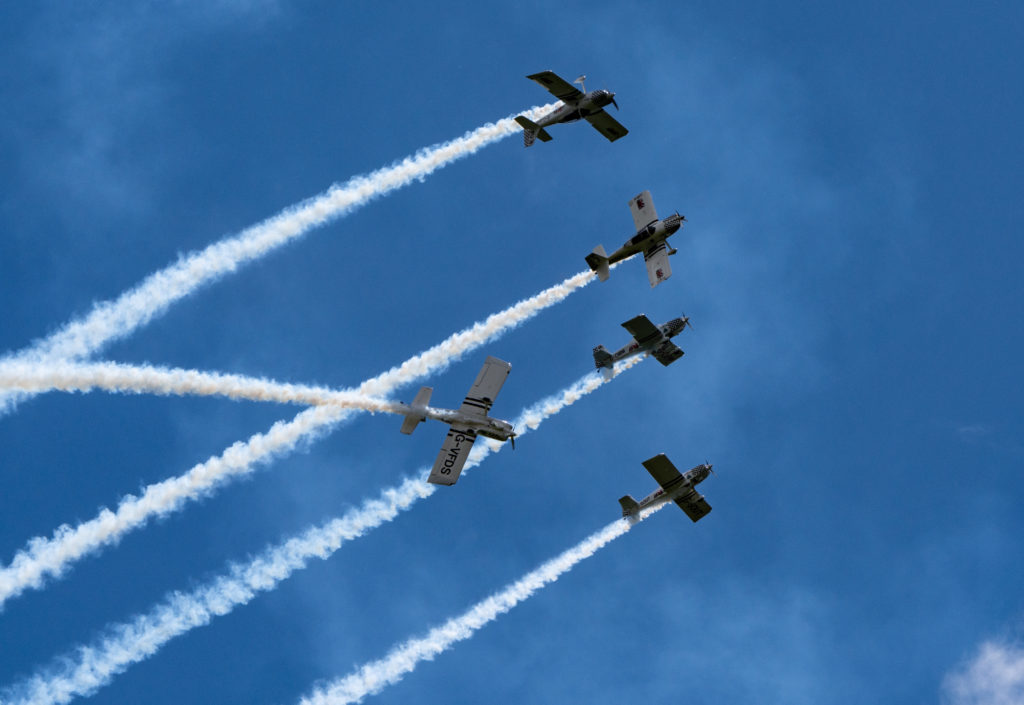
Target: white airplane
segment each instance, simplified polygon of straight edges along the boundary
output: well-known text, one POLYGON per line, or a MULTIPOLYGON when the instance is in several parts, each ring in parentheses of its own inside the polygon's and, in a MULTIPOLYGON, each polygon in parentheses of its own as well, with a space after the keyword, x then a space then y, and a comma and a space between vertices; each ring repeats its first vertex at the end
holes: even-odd
POLYGON ((632 335, 634 340, 614 353, 609 352, 602 344, 592 349, 596 368, 610 374, 615 363, 625 358, 645 353, 649 353, 663 365, 667 366, 684 355, 684 351, 669 340, 683 331, 687 326, 692 327, 687 316, 673 319, 659 326, 655 326, 645 315, 641 314, 621 324, 632 335))
MULTIPOLYGON (((428 482, 435 484, 452 485, 456 483, 478 434, 500 441, 514 441, 515 434, 513 425, 506 421, 489 417, 488 413, 509 373, 511 364, 489 355, 459 410, 439 410, 451 427, 434 464, 428 482)), ((432 391, 432 387, 422 387, 405 414, 405 419, 400 430, 405 434, 411 434, 418 424, 427 418, 426 410, 432 391)))
MULTIPOLYGON (((544 71, 526 77, 543 86, 564 104, 538 119, 536 123, 523 116, 518 116, 514 119, 524 128, 524 147, 530 147, 538 137, 543 142, 551 141, 551 137, 544 128, 553 124, 574 122, 584 118, 610 141, 614 141, 626 135, 629 131, 602 109, 609 104, 613 104, 618 109, 613 93, 604 89, 587 92, 577 89, 551 71, 544 71)), ((584 86, 585 76, 581 76, 573 82, 584 86)))
POLYGON ((677 212, 659 221, 649 190, 645 190, 630 200, 629 204, 636 228, 636 234, 620 248, 608 256, 601 244, 585 258, 591 269, 596 272, 600 281, 606 281, 610 276, 609 265, 626 259, 639 252, 643 252, 651 288, 672 276, 668 257, 677 253, 676 248, 668 249, 667 238, 681 228, 686 219, 677 212))
POLYGON ((696 466, 682 474, 663 453, 642 462, 644 466, 661 487, 638 502, 629 494, 619 499, 624 517, 631 518, 647 507, 667 501, 673 501, 690 517, 693 522, 697 522, 711 511, 711 507, 699 493, 695 490, 695 486, 708 477, 713 471, 711 465, 707 463, 696 466))

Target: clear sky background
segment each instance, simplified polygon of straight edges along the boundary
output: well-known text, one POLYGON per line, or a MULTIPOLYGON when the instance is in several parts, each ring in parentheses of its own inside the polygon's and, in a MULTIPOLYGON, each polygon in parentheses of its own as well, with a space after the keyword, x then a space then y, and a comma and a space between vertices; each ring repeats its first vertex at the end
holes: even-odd
MULTIPOLYGON (((645 495, 656 487, 639 461, 663 451, 683 470, 708 459, 719 473, 700 487, 715 510, 697 525, 669 506, 516 609, 373 698, 372 702, 966 703, 970 687, 1023 680, 1024 403, 1020 349, 1024 13, 1018 3, 472 3, 11 4, 0 15, 0 350, 16 352, 177 259, 343 181, 551 98, 524 75, 547 69, 615 92, 629 136, 611 144, 585 124, 551 128, 553 141, 524 150, 518 134, 357 211, 201 290, 96 358, 232 372, 338 387, 354 386, 482 318, 586 268, 582 257, 599 243, 611 250, 633 234, 627 200, 649 188, 660 214, 685 213, 672 279, 652 290, 636 260, 429 380, 436 405, 457 406, 487 354, 510 360, 513 370, 492 413, 504 419, 588 373, 594 344, 617 348, 629 340, 620 323, 642 312, 658 323, 686 312, 695 326, 676 339, 687 355, 667 369, 648 359, 415 508, 227 616, 181 637, 92 696, 100 703, 287 703, 454 615, 615 519, 621 494, 645 495)), ((227 565, 347 510, 433 461, 446 429, 433 421, 404 438, 398 417, 366 415, 75 565, 64 578, 11 600, 0 614, 0 688, 18 683, 114 624, 222 573, 227 565)), ((298 408, 227 400, 96 394, 38 396, 0 420, 0 563, 5 565, 31 538, 77 522, 298 412, 298 408)))

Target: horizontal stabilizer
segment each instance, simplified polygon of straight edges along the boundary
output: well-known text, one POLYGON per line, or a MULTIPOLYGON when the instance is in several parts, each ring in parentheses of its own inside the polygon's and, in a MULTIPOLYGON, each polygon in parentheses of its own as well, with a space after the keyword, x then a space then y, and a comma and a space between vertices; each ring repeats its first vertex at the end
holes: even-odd
POLYGON ((635 499, 630 495, 626 495, 618 500, 622 508, 622 514, 624 518, 636 514, 639 510, 639 505, 635 499))
POLYGON ((517 123, 526 130, 536 132, 540 130, 540 127, 535 123, 524 116, 521 115, 514 118, 517 123))
POLYGON ((432 393, 432 387, 422 387, 417 394, 411 406, 411 411, 406 414, 400 430, 403 434, 411 434, 419 423, 427 419, 423 411, 428 404, 432 393))
POLYGON ((602 245, 598 245, 593 252, 584 257, 588 265, 597 275, 600 281, 607 281, 610 275, 609 261, 605 251, 602 245))
POLYGON ((543 142, 548 142, 553 138, 541 127, 524 116, 516 116, 515 120, 520 126, 524 128, 524 145, 527 147, 531 146, 537 137, 543 142))

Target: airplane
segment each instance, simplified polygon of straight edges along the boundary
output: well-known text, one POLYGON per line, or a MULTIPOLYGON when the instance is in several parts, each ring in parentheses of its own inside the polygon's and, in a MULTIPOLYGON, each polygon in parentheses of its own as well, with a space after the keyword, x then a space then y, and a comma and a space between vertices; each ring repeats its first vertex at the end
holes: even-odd
POLYGON ((679 230, 687 220, 677 212, 659 221, 649 190, 645 190, 628 202, 630 207, 636 228, 636 234, 608 257, 602 245, 597 246, 585 259, 590 268, 596 272, 600 281, 606 281, 609 277, 609 265, 626 259, 639 252, 643 252, 649 279, 652 288, 671 276, 671 269, 668 257, 677 253, 675 248, 668 249, 667 238, 679 230))
POLYGON ((627 135, 629 131, 608 114, 603 108, 609 104, 618 106, 614 99, 614 93, 604 89, 586 92, 584 85, 585 76, 581 76, 574 81, 584 87, 582 92, 551 71, 543 71, 526 77, 543 86, 564 104, 534 122, 521 115, 516 117, 515 121, 524 128, 524 147, 530 147, 538 137, 543 143, 553 139, 544 128, 553 124, 574 122, 584 118, 611 142, 627 135))
POLYGON ((649 353, 663 365, 667 366, 684 355, 684 351, 669 340, 683 331, 687 326, 692 327, 687 316, 673 319, 659 326, 655 326, 645 315, 641 314, 621 324, 632 335, 635 340, 612 354, 602 344, 592 349, 596 369, 604 371, 606 375, 610 375, 615 362, 638 354, 649 353))
POLYGON ((618 499, 625 517, 635 521, 638 514, 646 507, 668 501, 674 501, 690 518, 693 522, 697 522, 712 510, 702 495, 695 490, 695 486, 704 480, 713 472, 712 465, 705 463, 681 473, 663 453, 642 462, 644 466, 659 484, 659 489, 638 502, 630 494, 618 499))
MULTIPOLYGON (((434 484, 455 485, 476 439, 480 435, 500 441, 511 441, 514 447, 515 434, 513 425, 506 421, 490 417, 488 413, 510 370, 511 364, 489 355, 459 410, 437 410, 451 426, 427 481, 434 484)), ((426 411, 432 391, 432 387, 421 387, 411 405, 402 405, 408 408, 400 431, 405 434, 411 434, 418 424, 427 418, 426 411)))

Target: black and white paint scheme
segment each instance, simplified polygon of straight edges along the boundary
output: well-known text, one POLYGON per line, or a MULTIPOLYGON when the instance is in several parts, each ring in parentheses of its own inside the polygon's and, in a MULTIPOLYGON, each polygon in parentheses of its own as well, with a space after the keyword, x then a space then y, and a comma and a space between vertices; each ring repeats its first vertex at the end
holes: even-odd
MULTIPOLYGON (((512 423, 491 417, 487 414, 510 372, 511 364, 492 356, 488 356, 476 379, 458 410, 440 410, 451 427, 429 475, 428 482, 435 484, 452 485, 456 483, 478 435, 500 441, 510 441, 514 444, 515 430, 512 423)), ((422 387, 411 404, 401 428, 402 433, 411 434, 418 424, 427 418, 427 409, 432 391, 432 387, 422 387)))
POLYGON ((694 487, 713 473, 712 464, 706 463, 694 467, 684 473, 680 472, 664 454, 659 454, 642 462, 644 466, 661 487, 638 502, 630 494, 619 499, 624 517, 639 519, 639 514, 645 509, 664 502, 673 501, 688 515, 693 522, 697 522, 712 510, 702 495, 694 487))
POLYGON ((522 115, 515 117, 516 122, 524 128, 524 145, 529 148, 538 137, 544 143, 553 139, 544 128, 559 123, 569 123, 584 119, 588 122, 610 141, 614 141, 628 134, 628 130, 608 114, 603 108, 611 103, 618 109, 613 92, 603 89, 586 92, 584 86, 585 76, 578 77, 573 83, 579 83, 584 90, 577 89, 550 70, 526 76, 543 86, 564 104, 534 122, 522 115))
POLYGON ((688 326, 692 328, 688 315, 673 319, 659 326, 655 326, 645 315, 641 314, 621 324, 633 337, 633 341, 613 353, 609 352, 602 344, 593 349, 595 367, 607 376, 611 374, 615 363, 631 356, 649 353, 663 365, 667 366, 684 355, 684 351, 669 340, 681 332, 688 326))
POLYGON ((609 266, 642 252, 644 256, 651 288, 670 277, 672 273, 668 257, 677 253, 675 248, 668 249, 667 238, 679 230, 687 220, 677 212, 663 219, 658 218, 650 192, 646 190, 629 200, 629 204, 634 221, 636 232, 624 245, 608 256, 602 245, 598 245, 585 259, 591 270, 596 272, 600 281, 606 281, 610 275, 609 266))

